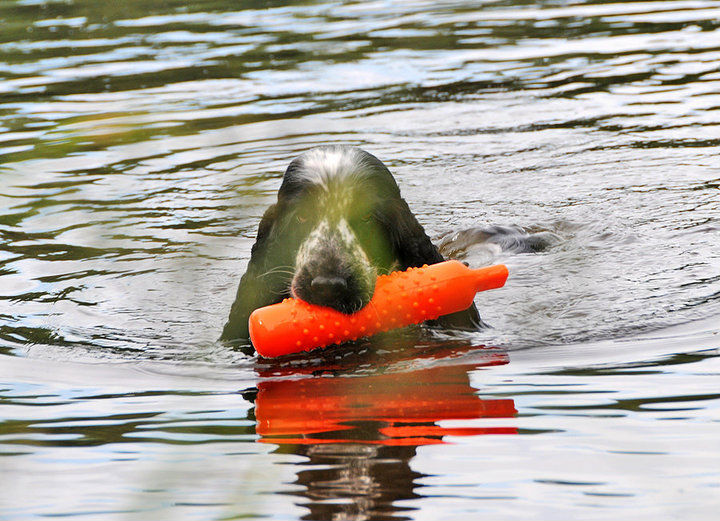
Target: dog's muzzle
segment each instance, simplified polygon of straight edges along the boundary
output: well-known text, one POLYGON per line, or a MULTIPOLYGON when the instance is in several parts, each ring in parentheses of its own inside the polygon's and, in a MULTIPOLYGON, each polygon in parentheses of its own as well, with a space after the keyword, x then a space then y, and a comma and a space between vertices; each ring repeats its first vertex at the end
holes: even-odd
POLYGON ((312 304, 330 307, 343 313, 350 314, 360 310, 369 302, 374 291, 376 272, 369 262, 365 253, 351 234, 341 226, 332 226, 323 222, 308 238, 299 250, 296 262, 295 275, 292 282, 291 291, 294 296, 312 304))

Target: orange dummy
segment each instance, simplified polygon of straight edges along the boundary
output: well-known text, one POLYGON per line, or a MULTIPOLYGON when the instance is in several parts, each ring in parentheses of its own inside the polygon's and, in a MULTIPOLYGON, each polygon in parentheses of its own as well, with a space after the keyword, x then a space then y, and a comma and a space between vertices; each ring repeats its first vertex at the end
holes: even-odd
POLYGON ((286 299, 280 303, 255 310, 249 318, 250 339, 258 353, 264 357, 275 357, 309 350, 372 335, 376 333, 415 324, 466 309, 472 304, 475 294, 480 291, 503 287, 509 273, 505 265, 499 265, 476 269, 467 268, 462 262, 451 260, 378 277, 374 294, 368 305, 352 315, 347 315, 330 308, 312 305, 298 299, 286 299))

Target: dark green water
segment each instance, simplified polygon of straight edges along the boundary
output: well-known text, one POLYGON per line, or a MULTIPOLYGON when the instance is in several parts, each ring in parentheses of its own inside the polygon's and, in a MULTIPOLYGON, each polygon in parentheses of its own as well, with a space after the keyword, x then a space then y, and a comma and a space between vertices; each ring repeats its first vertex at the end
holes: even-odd
POLYGON ((0 0, 0 519, 12 521, 58 517, 87 520, 166 519, 458 520, 495 519, 717 519, 720 494, 720 1, 603 2, 121 2, 0 0), (388 164, 418 219, 448 252, 478 266, 503 261, 512 272, 506 288, 477 296, 476 304, 493 329, 476 334, 390 338, 371 346, 278 363, 259 361, 216 341, 248 258, 259 218, 275 197, 282 172, 292 157, 313 146, 332 142, 362 146, 388 164), (514 225, 556 233, 561 241, 543 254, 511 254, 463 241, 463 230, 484 225, 514 225))

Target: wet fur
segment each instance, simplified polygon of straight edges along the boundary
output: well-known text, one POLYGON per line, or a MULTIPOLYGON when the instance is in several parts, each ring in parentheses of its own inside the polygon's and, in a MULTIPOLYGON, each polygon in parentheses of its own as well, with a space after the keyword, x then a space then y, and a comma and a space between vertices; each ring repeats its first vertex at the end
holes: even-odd
MULTIPOLYGON (((222 340, 248 339, 248 316, 257 308, 279 302, 284 298, 294 295, 314 303, 332 307, 346 313, 351 313, 365 306, 372 296, 376 275, 442 261, 443 257, 432 243, 404 200, 392 175, 381 161, 363 150, 347 147, 320 147, 309 151, 291 162, 284 175, 276 203, 267 210, 261 220, 246 273, 242 276, 230 314, 222 334, 222 340)), ((438 324, 451 328, 478 329, 482 323, 474 304, 468 310, 441 317, 438 324)))

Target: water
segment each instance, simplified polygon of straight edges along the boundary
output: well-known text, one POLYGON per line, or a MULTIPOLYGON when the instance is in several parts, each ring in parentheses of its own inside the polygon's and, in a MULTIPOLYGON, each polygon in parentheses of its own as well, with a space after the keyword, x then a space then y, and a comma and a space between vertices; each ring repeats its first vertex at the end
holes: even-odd
POLYGON ((4 0, 0 6, 0 518, 14 521, 58 516, 87 519, 479 519, 716 519, 720 501, 720 221, 720 65, 720 1, 679 1, 624 3, 419 2, 120 2, 4 0), (217 342, 263 211, 274 199, 283 169, 292 158, 313 145, 334 143, 360 145, 387 163, 420 221, 446 251, 475 265, 505 262, 512 272, 507 288, 479 295, 475 302, 492 329, 475 334, 408 333, 355 347, 281 362, 264 362, 217 342), (559 242, 542 254, 516 254, 465 241, 468 229, 490 225, 516 226, 556 234, 559 242))

